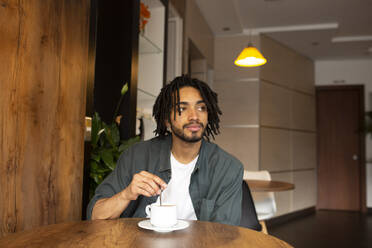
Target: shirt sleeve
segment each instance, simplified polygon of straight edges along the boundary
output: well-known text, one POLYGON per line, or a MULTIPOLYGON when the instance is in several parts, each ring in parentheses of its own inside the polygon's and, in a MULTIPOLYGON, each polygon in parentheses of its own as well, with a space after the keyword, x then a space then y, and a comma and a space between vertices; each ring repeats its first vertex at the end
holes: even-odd
POLYGON ((214 209, 211 214, 211 221, 232 225, 240 225, 241 218, 242 194, 243 167, 240 162, 233 161, 230 165, 230 169, 225 175, 221 183, 225 186, 221 187, 221 191, 215 202, 214 209))
MULTIPOLYGON (((126 151, 119 157, 116 167, 111 174, 108 175, 100 185, 96 188, 95 194, 88 204, 87 211, 87 219, 90 220, 92 215, 93 208, 97 201, 104 198, 109 198, 118 193, 127 187, 131 181, 131 175, 129 171, 130 163, 129 165, 130 157, 130 153, 126 151)), ((130 206, 128 206, 125 212, 130 212, 130 206)))

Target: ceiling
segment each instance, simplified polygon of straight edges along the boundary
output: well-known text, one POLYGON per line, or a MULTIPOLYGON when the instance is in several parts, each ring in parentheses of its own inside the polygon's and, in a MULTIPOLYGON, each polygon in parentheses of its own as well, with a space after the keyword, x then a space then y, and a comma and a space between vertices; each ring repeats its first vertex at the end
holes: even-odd
POLYGON ((372 0, 195 0, 205 19, 216 36, 227 36, 264 34, 304 55, 316 60, 339 59, 372 59, 372 0))

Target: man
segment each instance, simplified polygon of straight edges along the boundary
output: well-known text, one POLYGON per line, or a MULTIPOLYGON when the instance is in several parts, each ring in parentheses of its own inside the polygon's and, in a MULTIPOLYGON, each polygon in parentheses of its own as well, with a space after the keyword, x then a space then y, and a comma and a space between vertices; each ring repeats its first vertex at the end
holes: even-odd
POLYGON ((176 77, 170 84, 164 86, 154 105, 153 114, 157 124, 156 133, 157 137, 148 141, 137 143, 124 152, 121 156, 114 171, 98 187, 95 194, 88 207, 88 219, 111 219, 121 217, 146 217, 145 207, 159 200, 158 196, 163 191, 162 196, 163 202, 177 204, 177 213, 179 219, 211 221, 234 225, 239 225, 241 220, 242 188, 243 166, 238 160, 214 144, 209 142, 209 138, 219 133, 219 117, 222 113, 217 104, 217 94, 211 90, 207 84, 196 79, 192 79, 187 76, 176 77))

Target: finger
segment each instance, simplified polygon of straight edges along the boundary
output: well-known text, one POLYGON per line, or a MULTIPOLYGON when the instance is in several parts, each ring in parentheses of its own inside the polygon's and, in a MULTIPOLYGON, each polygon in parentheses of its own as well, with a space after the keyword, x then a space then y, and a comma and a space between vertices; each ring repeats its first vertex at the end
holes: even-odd
POLYGON ((149 194, 153 195, 160 194, 160 189, 158 185, 149 177, 147 177, 142 174, 138 173, 139 174, 135 174, 132 181, 132 187, 131 187, 136 194, 137 194, 137 188, 142 188, 142 189, 147 191, 149 194))
POLYGON ((161 192, 161 185, 158 185, 152 178, 148 177, 143 177, 143 182, 144 182, 150 186, 155 192, 156 194, 160 194, 161 192))
POLYGON ((165 190, 167 186, 167 185, 160 177, 153 175, 155 176, 151 179, 153 180, 159 185, 160 185, 162 190, 165 190))
POLYGON ((146 191, 151 195, 149 196, 153 196, 157 194, 157 191, 153 189, 150 185, 145 182, 140 182, 142 183, 137 184, 138 189, 141 189, 146 191))
POLYGON ((140 188, 138 188, 138 193, 137 191, 138 195, 142 195, 147 197, 151 197, 152 195, 147 191, 140 188))
POLYGON ((160 194, 160 189, 161 185, 158 185, 153 179, 154 175, 145 171, 143 171, 138 174, 136 174, 136 181, 140 182, 144 182, 148 184, 157 194, 160 194))
POLYGON ((167 186, 167 184, 159 177, 153 174, 146 171, 141 171, 140 174, 155 181, 155 183, 159 185, 163 191, 167 186))
POLYGON ((156 192, 154 193, 159 195, 161 192, 161 185, 160 185, 153 179, 155 178, 156 180, 157 176, 154 175, 145 171, 144 171, 137 174, 136 175, 136 181, 139 182, 144 182, 148 184, 148 185, 156 192))

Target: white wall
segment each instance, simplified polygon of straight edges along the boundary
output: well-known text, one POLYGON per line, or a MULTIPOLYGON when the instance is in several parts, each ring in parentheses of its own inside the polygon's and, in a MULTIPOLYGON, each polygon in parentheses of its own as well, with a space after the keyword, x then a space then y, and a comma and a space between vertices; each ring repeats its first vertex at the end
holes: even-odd
MULTIPOLYGON (((151 13, 151 17, 146 27, 144 32, 144 36, 140 37, 138 65, 138 88, 147 93, 151 95, 156 96, 159 94, 163 84, 163 70, 164 52, 163 54, 164 47, 164 43, 165 7, 158 7, 156 8, 150 8, 151 13)), ((152 108, 152 104, 148 107, 152 108)))
MULTIPOLYGON (((340 85, 340 83, 334 83, 335 79, 337 81, 344 80, 344 84, 359 84, 364 85, 365 89, 365 110, 368 111, 372 110, 372 59, 370 60, 353 60, 331 61, 316 61, 315 66, 315 79, 316 85, 340 85)), ((366 138, 366 159, 367 163, 366 166, 367 188, 367 207, 372 207, 372 140, 371 136, 366 138)))
MULTIPOLYGON (((144 133, 144 140, 150 139, 155 136, 153 132, 156 127, 156 124, 152 117, 152 109, 157 96, 158 96, 163 85, 164 41, 165 8, 163 6, 159 7, 150 8, 151 16, 148 23, 145 28, 143 34, 140 34, 139 41, 138 73, 137 116, 137 118, 143 117, 144 133)), ((139 122, 137 122, 137 131, 139 127, 139 122)))

